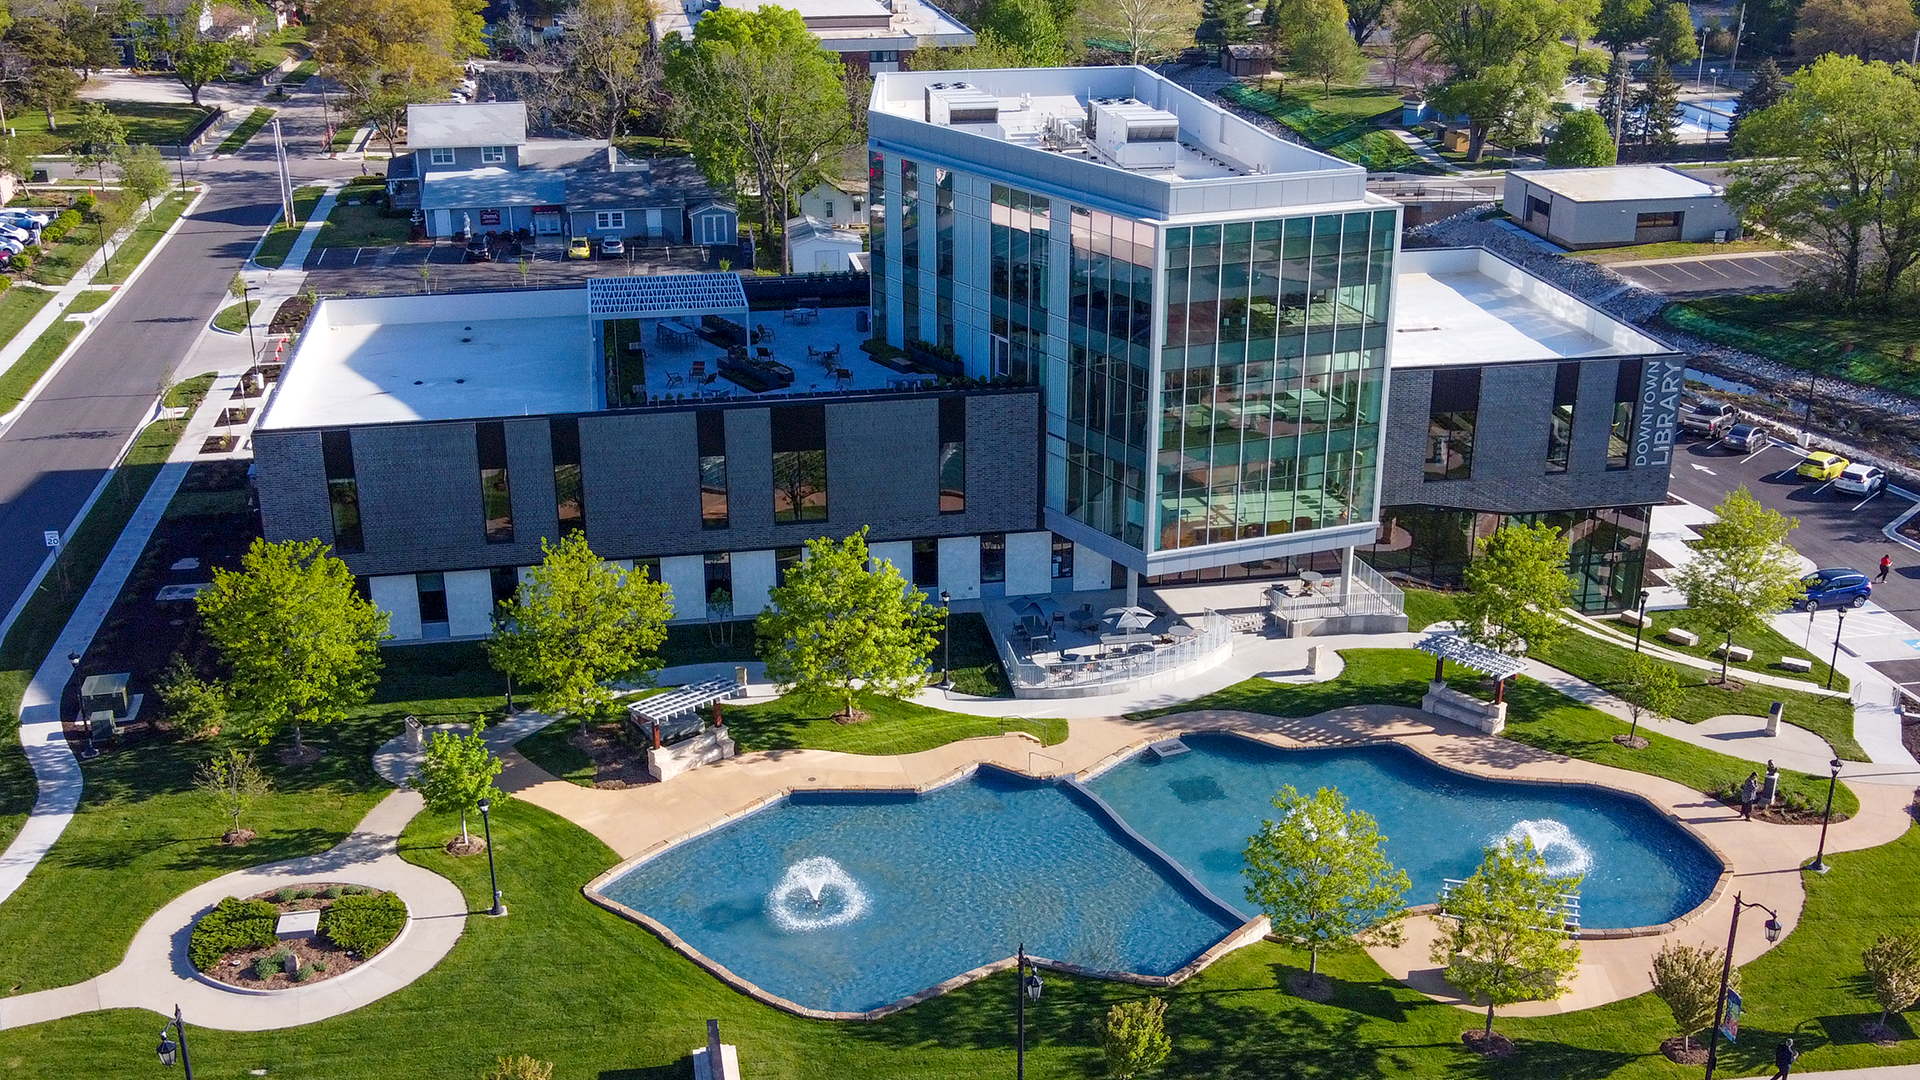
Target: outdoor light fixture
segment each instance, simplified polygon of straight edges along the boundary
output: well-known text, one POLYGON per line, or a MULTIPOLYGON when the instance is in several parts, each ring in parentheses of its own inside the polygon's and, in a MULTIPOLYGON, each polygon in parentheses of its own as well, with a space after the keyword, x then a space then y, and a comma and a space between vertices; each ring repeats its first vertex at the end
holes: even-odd
POLYGON ((1744 901, 1740 894, 1735 894, 1733 912, 1725 954, 1719 992, 1711 1032, 1705 1076, 1705 1080, 1712 1080, 1717 1063, 1717 1049, 1727 1003, 1729 981, 1740 913, 1746 907, 1760 908, 1770 916, 1764 926, 1764 934, 1769 944, 1777 942, 1783 932, 1777 911, 1758 903, 1744 901))
POLYGON ((1036 970, 1025 955, 1023 942, 1019 947, 1016 957, 1016 975, 1017 979, 1016 1002, 1017 1026, 1016 1053, 1016 1080, 1024 1080, 1025 1009, 1028 999, 1038 1003, 1042 995, 1043 983, 1036 970))
POLYGON ((490 830, 490 815, 491 799, 483 797, 478 802, 477 807, 483 818, 483 827, 488 856, 490 880, 492 886, 493 904, 488 914, 495 917, 503 916, 508 913, 502 901, 502 894, 498 884, 490 830))
POLYGON ((939 596, 943 607, 942 623, 943 655, 943 677, 938 687, 944 690, 951 690, 954 684, 951 678, 951 665, 950 658, 951 632, 950 613, 951 593, 943 589, 939 596))
POLYGON ((155 1050, 159 1062, 166 1067, 172 1067, 177 1059, 183 1067, 186 1080, 192 1080, 193 1073, 186 1043, 184 1023, 180 1008, 177 1004, 174 1019, 162 1029, 159 1042, 155 1050), (169 1030, 179 1038, 177 1044, 169 1035, 169 1030))
POLYGON ((1824 862, 1824 845, 1831 814, 1831 809, 1838 777, 1842 767, 1839 759, 1835 758, 1829 761, 1830 773, 1830 784, 1823 817, 1820 840, 1815 860, 1807 868, 1817 873, 1825 873, 1829 869, 1824 862))

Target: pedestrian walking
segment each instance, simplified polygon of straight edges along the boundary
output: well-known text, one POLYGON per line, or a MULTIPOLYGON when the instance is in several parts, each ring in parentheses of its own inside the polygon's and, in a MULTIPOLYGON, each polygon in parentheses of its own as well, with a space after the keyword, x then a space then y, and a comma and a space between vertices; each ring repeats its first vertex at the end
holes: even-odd
POLYGON ((1741 789, 1741 804, 1743 820, 1751 820, 1753 808, 1759 793, 1759 786, 1757 774, 1750 772, 1741 789))
POLYGON ((1876 583, 1884 583, 1887 579, 1889 575, 1892 561, 1890 554, 1883 554, 1879 567, 1878 573, 1875 579, 1876 583))
POLYGON ((1772 1080, 1786 1080, 1794 1063, 1800 1055, 1794 1044, 1794 1040, 1790 1037, 1785 1039, 1776 1045, 1774 1056, 1777 1070, 1772 1080))

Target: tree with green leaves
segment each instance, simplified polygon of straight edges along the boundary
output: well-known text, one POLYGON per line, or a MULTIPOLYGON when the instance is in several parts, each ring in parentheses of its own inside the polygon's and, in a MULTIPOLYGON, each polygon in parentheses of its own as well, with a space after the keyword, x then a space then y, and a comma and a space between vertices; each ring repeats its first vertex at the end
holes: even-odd
POLYGON ((1797 72, 1791 88, 1774 107, 1741 114, 1735 150, 1753 159, 1736 163, 1727 195, 1747 218, 1787 240, 1805 244, 1825 256, 1827 288, 1843 310, 1884 309, 1902 296, 1901 281, 1920 258, 1920 189, 1906 179, 1920 174, 1920 88, 1904 68, 1829 54, 1797 72))
POLYGON ((1623 58, 1615 56, 1611 61, 1601 96, 1595 107, 1595 111, 1603 120, 1613 139, 1617 154, 1618 147, 1625 145, 1629 130, 1625 113, 1632 102, 1632 80, 1630 64, 1623 58))
POLYGON ((271 781, 254 765, 252 753, 230 748, 224 753, 208 760, 196 773, 194 787, 215 804, 223 816, 229 818, 232 825, 223 840, 228 843, 243 843, 242 817, 255 803, 271 791, 271 781))
POLYGON ((503 769, 503 762, 487 745, 483 736, 484 722, 476 720, 471 732, 464 736, 445 731, 435 731, 428 741, 416 775, 410 785, 421 794, 428 810, 437 813, 459 813, 461 822, 460 842, 463 848, 471 844, 468 828, 468 814, 477 811, 480 800, 487 799, 497 806, 510 797, 492 783, 503 769))
POLYGON ((370 699, 382 669, 378 643, 388 636, 388 615, 358 593, 352 571, 319 540, 271 542, 257 538, 242 558, 240 571, 213 569, 211 586, 196 597, 197 609, 230 674, 229 697, 246 717, 246 730, 264 745, 286 725, 292 728, 295 753, 304 755, 303 728, 335 722, 370 699))
POLYGON ((576 120, 587 130, 609 141, 621 133, 622 127, 644 111, 651 111, 650 88, 659 82, 661 58, 651 36, 652 4, 647 0, 580 0, 569 9, 567 34, 559 40, 556 105, 561 116, 576 120))
POLYGON ((169 722, 188 739, 209 738, 218 734, 227 722, 228 712, 227 694, 218 683, 202 679, 185 658, 176 655, 156 685, 156 690, 169 722))
POLYGON ((1639 118, 1640 134, 1643 142, 1666 149, 1678 144, 1680 85, 1664 62, 1656 59, 1647 70, 1643 83, 1633 99, 1639 118))
POLYGON ((318 0, 306 8, 309 41, 323 74, 343 88, 348 116, 373 125, 391 152, 396 152, 408 105, 442 100, 467 57, 484 52, 478 0, 318 0))
POLYGON ((1258 29, 1249 21, 1250 5, 1247 0, 1202 0, 1201 17, 1196 30, 1196 40, 1203 44, 1225 45, 1250 42, 1258 35, 1258 29))
POLYGON ((171 181, 167 166, 158 149, 152 145, 142 144, 130 149, 119 162, 120 183, 124 191, 138 199, 150 209, 153 198, 167 190, 171 181))
POLYGON ((1121 42, 1125 47, 1128 63, 1139 65, 1158 61, 1178 51, 1182 45, 1192 40, 1198 21, 1198 7, 1190 0, 1107 0, 1088 16, 1092 28, 1099 36, 1121 42))
POLYGON ((1352 0, 1347 5, 1347 23, 1349 31, 1356 45, 1364 47, 1377 30, 1390 29, 1392 10, 1395 0, 1352 0))
POLYGON ((1397 32, 1415 38, 1426 36, 1431 42, 1424 55, 1450 70, 1430 98, 1440 111, 1468 117, 1469 161, 1479 161, 1489 135, 1511 141, 1529 141, 1547 112, 1550 94, 1562 86, 1571 49, 1561 41, 1581 28, 1588 8, 1579 0, 1404 0, 1397 32))
POLYGON ((1580 947, 1566 925, 1563 907, 1567 896, 1578 892, 1580 877, 1554 877, 1528 839, 1485 847, 1482 863, 1466 881, 1450 890, 1440 909, 1441 933, 1431 949, 1432 962, 1443 965, 1445 979, 1469 998, 1486 1001, 1485 1036, 1491 1036, 1495 1007, 1526 1001, 1550 1000, 1563 996, 1579 962, 1580 947))
POLYGON ((1705 946, 1691 946, 1669 941, 1653 957, 1650 975, 1654 994, 1668 1007, 1681 1034, 1684 1048, 1691 1050, 1691 1036, 1713 1022, 1720 995, 1720 980, 1724 970, 1730 970, 1728 988, 1737 993, 1740 988, 1740 971, 1738 967, 1724 969, 1722 955, 1718 949, 1705 946))
POLYGON ((844 705, 843 716, 856 719, 855 689, 903 701, 925 687, 929 655, 936 644, 940 615, 928 606, 925 595, 905 580, 891 563, 870 558, 865 528, 839 542, 823 537, 807 542, 804 561, 788 570, 785 584, 771 590, 769 606, 756 618, 759 653, 766 663, 768 677, 782 686, 811 695, 830 696, 844 705))
POLYGON ((118 162, 128 150, 127 130, 125 122, 110 112, 104 104, 96 101, 89 101, 82 104, 72 129, 75 162, 82 168, 98 169, 101 182, 105 184, 104 167, 109 163, 118 162))
POLYGON ((0 38, 0 77, 4 77, 9 96, 38 105, 45 113, 48 132, 59 132, 56 111, 72 103, 83 80, 78 70, 85 61, 85 55, 53 21, 36 15, 13 19, 0 38))
POLYGON ((1287 45, 1287 70, 1296 75, 1322 81, 1323 97, 1329 95, 1332 81, 1357 82, 1365 77, 1368 61, 1351 36, 1346 5, 1342 0, 1286 0, 1278 10, 1279 32, 1287 45))
MULTIPOLYGON (((1785 541, 1800 522, 1761 505, 1742 484, 1713 508, 1717 520, 1698 529, 1701 539, 1693 546, 1693 556, 1673 575, 1673 583, 1684 594, 1697 622, 1724 638, 1729 647, 1735 633, 1745 629, 1762 630, 1769 615, 1788 609, 1805 594, 1797 556, 1785 541)), ((1720 682, 1727 681, 1728 650, 1723 650, 1720 682)))
POLYGON ((1108 1074, 1118 1080, 1138 1080, 1159 1067, 1171 1053, 1172 1043, 1165 1030, 1165 1000, 1157 996, 1125 1001, 1109 1008, 1100 1036, 1108 1074))
POLYGON ((1920 998, 1920 935, 1910 934, 1883 934, 1861 954, 1865 971, 1876 1003, 1883 1009, 1876 1023, 1882 1029, 1886 1029, 1889 1014, 1909 1010, 1920 998))
POLYGON ((1017 48, 1022 54, 1028 67, 1061 67, 1067 61, 1068 49, 1063 30, 1046 0, 991 0, 985 10, 980 33, 1017 48))
POLYGON ((577 532, 554 544, 542 539, 543 561, 528 570, 511 600, 500 604, 498 630, 485 646, 494 667, 536 688, 535 702, 539 711, 575 717, 582 728, 619 696, 610 681, 645 684, 662 665, 656 653, 666 638, 666 625, 673 613, 673 596, 666 585, 651 581, 645 568, 626 570, 604 561, 590 549, 585 535, 577 532))
POLYGON ((1756 68, 1747 86, 1741 91, 1729 124, 1728 137, 1730 142, 1736 142, 1741 123, 1747 117, 1779 104, 1787 92, 1784 78, 1776 62, 1770 56, 1756 68))
POLYGON ((1278 820, 1265 820, 1244 851, 1247 899, 1268 915, 1273 933, 1309 950, 1308 986, 1311 993, 1324 989, 1316 964, 1320 951, 1344 951, 1370 944, 1398 944, 1408 876, 1387 860, 1375 818, 1363 811, 1351 809, 1337 789, 1322 788, 1309 798, 1288 785, 1273 798, 1278 820))
POLYGON ((1651 31, 1647 44, 1649 55, 1670 69, 1694 62, 1700 55, 1696 29, 1687 4, 1682 0, 1673 0, 1661 5, 1652 20, 1651 31))
POLYGON ((1476 543, 1475 555, 1463 573, 1466 592, 1461 599, 1462 635, 1479 645, 1516 655, 1525 650, 1544 650, 1566 630, 1559 611, 1569 603, 1574 585, 1566 570, 1571 542, 1557 527, 1541 522, 1532 524, 1506 524, 1476 543))
POLYGON ((1613 694, 1627 706, 1631 722, 1630 732, 1624 736, 1616 736, 1615 741, 1634 749, 1644 748, 1648 741, 1637 736, 1637 727, 1643 715, 1671 716, 1683 702, 1679 674, 1672 666, 1637 652, 1628 657, 1618 679, 1611 688, 1613 694))
POLYGON ((1567 115, 1553 134, 1546 151, 1546 161, 1550 166, 1572 168, 1606 167, 1616 164, 1616 148, 1606 122, 1599 113, 1591 110, 1580 110, 1567 115))
POLYGON ((1879 59, 1894 62, 1909 58, 1911 45, 1920 26, 1913 7, 1907 0, 1808 0, 1800 6, 1792 39, 1795 56, 1818 57, 1830 54, 1853 56, 1865 60, 1879 59))
POLYGON ((1624 52, 1644 42, 1651 32, 1654 9, 1653 0, 1601 0, 1592 22, 1592 39, 1606 46, 1614 61, 1620 60, 1624 52))

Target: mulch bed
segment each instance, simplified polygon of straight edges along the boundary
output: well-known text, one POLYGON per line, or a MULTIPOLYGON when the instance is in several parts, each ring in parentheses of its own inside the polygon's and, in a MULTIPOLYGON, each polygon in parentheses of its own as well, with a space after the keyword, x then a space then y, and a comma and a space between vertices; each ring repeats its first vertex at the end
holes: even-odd
POLYGON ((1510 1039, 1498 1032, 1487 1033, 1479 1029, 1462 1032, 1462 1041, 1469 1049, 1485 1058, 1496 1059, 1510 1057, 1516 1048, 1510 1039))
POLYGON ((567 737, 570 743, 590 756, 595 764, 594 788, 617 790, 654 782, 647 770, 645 750, 629 740, 625 721, 589 724, 585 731, 575 730, 567 737))
POLYGON ((1704 1065, 1708 1057, 1707 1047, 1698 1043, 1690 1043, 1679 1035, 1663 1041, 1660 1047, 1662 1054, 1675 1063, 1683 1065, 1704 1065))
POLYGON ((1878 1047, 1889 1048, 1896 1046, 1902 1041, 1899 1033, 1889 1026, 1880 1024, 1877 1020, 1867 1022, 1861 1026, 1860 1031, 1863 1037, 1878 1047))
MULTIPOLYGON (((1794 809, 1783 803, 1770 808, 1755 807, 1752 819, 1769 823, 1795 825, 1818 824, 1823 820, 1824 798, 1821 807, 1809 809, 1794 809)), ((1737 811, 1741 805, 1736 793, 1716 792, 1711 794, 1724 805, 1737 811)), ((1831 819, 1832 824, 1847 820, 1851 816, 1836 810, 1831 819)))
MULTIPOLYGON (((336 946, 324 936, 317 933, 311 936, 283 939, 269 946, 231 951, 204 975, 226 984, 253 990, 280 990, 306 986, 340 976, 366 962, 370 958, 357 956, 336 946), (281 969, 265 980, 255 977, 253 966, 258 959, 283 950, 293 953, 302 969, 313 967, 318 962, 326 965, 325 971, 315 970, 302 979, 294 981, 281 969)), ((277 898, 279 889, 257 893, 248 899, 269 901, 282 913, 325 909, 333 904, 332 898, 310 897, 281 902, 277 898)), ((323 890, 335 882, 301 883, 297 888, 305 890, 323 890)))
POLYGON ((1289 976, 1287 985, 1290 993, 1302 999, 1322 1003, 1329 1001, 1333 994, 1333 980, 1328 976, 1320 974, 1310 975, 1299 973, 1289 976))
POLYGON ((303 329, 315 304, 302 293, 289 298, 283 302, 273 315, 267 332, 272 335, 285 334, 297 334, 303 329))
POLYGON ((452 838, 443 846, 446 853, 452 856, 463 858, 483 853, 487 846, 485 840, 481 837, 471 835, 464 841, 458 836, 452 838))
POLYGON ((1614 736, 1613 741, 1627 748, 1637 750, 1647 748, 1650 744, 1647 737, 1623 735, 1614 736))

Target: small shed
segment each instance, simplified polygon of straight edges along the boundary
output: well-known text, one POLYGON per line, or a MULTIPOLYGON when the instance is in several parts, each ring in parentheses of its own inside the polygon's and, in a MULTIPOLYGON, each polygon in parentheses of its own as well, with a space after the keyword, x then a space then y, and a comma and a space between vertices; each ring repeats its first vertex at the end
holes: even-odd
POLYGON ((1238 77, 1263 76, 1269 74, 1274 70, 1272 50, 1268 45, 1254 43, 1226 45, 1221 54, 1221 67, 1227 74, 1238 77))
POLYGON ((847 272, 851 268, 850 258, 864 249, 864 243, 859 233, 835 227, 819 219, 803 216, 786 221, 786 236, 792 270, 795 274, 847 272))
POLYGON ((709 199, 695 205, 688 210, 689 237, 692 243, 705 246, 737 243, 739 228, 739 211, 734 204, 716 199, 709 199))
POLYGON ((1652 165, 1508 172, 1503 204, 1507 214, 1530 232, 1572 250, 1668 242, 1722 242, 1739 237, 1740 223, 1722 187, 1675 168, 1652 165))

